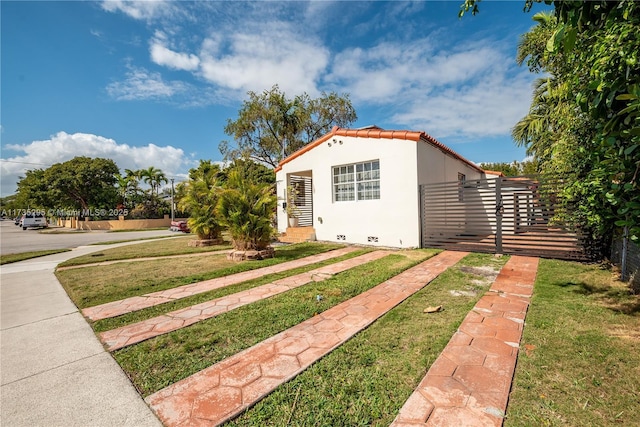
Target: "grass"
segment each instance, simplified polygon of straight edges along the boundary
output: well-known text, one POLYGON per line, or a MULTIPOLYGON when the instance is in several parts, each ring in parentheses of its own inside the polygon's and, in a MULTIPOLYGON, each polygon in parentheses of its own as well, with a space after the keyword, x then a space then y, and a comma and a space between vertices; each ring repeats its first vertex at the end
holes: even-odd
POLYGON ((67 252, 71 249, 57 249, 55 250, 49 250, 35 251, 19 253, 0 255, 0 265, 12 263, 43 256, 60 253, 67 252))
MULTIPOLYGON (((640 296, 631 295, 627 286, 616 281, 613 273, 598 266, 551 260, 541 260, 531 306, 529 310, 504 426, 589 426, 640 425, 639 401, 640 391, 640 296)), ((388 425, 491 281, 486 272, 500 268, 509 257, 496 258, 490 255, 471 254, 376 322, 230 422, 229 426, 255 426, 308 425, 331 426, 388 425), (443 305, 444 311, 424 315, 424 307, 443 305)), ((142 395, 148 395, 305 320, 380 283, 436 253, 428 250, 401 251, 339 274, 323 282, 310 284, 118 351, 113 354, 142 395), (314 296, 324 295, 319 303, 314 296)), ((274 260, 229 265, 214 255, 185 259, 104 266, 57 272, 74 301, 106 301, 175 286, 265 265, 274 260)), ((93 324, 95 331, 103 331, 254 286, 365 252, 365 250, 329 261, 237 285, 93 324)), ((314 243, 277 248, 279 257, 290 259, 328 250, 325 245, 314 243)))
MULTIPOLYGON (((175 382, 305 320, 337 303, 356 295, 382 281, 394 273, 403 270, 416 262, 402 255, 390 255, 374 263, 365 264, 321 282, 309 284, 277 296, 248 305, 188 327, 115 352, 114 356, 144 396, 175 382), (315 297, 319 294, 324 297, 319 303, 315 297)), ((431 255, 425 252, 424 257, 431 255)))
MULTIPOLYGON (((111 241, 101 242, 92 243, 89 245, 94 246, 109 245, 113 244, 131 242, 148 240, 169 239, 173 238, 175 236, 158 236, 141 238, 133 239, 113 240, 111 241)), ((130 230, 125 230, 128 231, 130 230)))
POLYGON ((95 332, 102 332, 155 317, 169 312, 211 300, 273 282, 280 279, 298 274, 361 255, 371 251, 372 250, 363 248, 345 255, 320 262, 289 270, 283 272, 270 274, 257 279, 247 281, 196 295, 129 313, 112 318, 105 319, 94 322, 92 326, 95 332))
MULTIPOLYGON (((60 264, 61 267, 78 265, 117 260, 142 258, 147 257, 156 257, 173 255, 190 254, 215 251, 232 248, 230 244, 226 244, 206 247, 192 247, 188 246, 189 241, 194 237, 179 237, 175 238, 161 237, 138 240, 152 240, 154 241, 108 249, 72 259, 60 264)), ((126 241, 117 242, 115 241, 108 244, 126 242, 126 241)))
POLYGON ((289 382, 283 385, 231 423, 230 426, 272 426, 291 425, 336 426, 388 426, 430 366, 440 353, 468 312, 490 284, 482 276, 460 270, 464 266, 491 266, 498 269, 507 259, 497 259, 487 255, 472 254, 463 259, 457 266, 448 270, 423 289, 383 316, 379 320, 289 382), (443 304, 444 311, 433 314, 423 314, 424 307, 443 304), (466 291, 466 295, 454 296, 454 291, 466 291))
POLYGON ((612 273, 597 266, 550 260, 541 260, 534 296, 529 310, 520 353, 505 426, 589 426, 640 425, 640 297, 631 295, 627 286, 616 281, 612 273))
POLYGON ((106 231, 109 233, 128 232, 151 231, 166 230, 170 227, 163 227, 148 228, 130 229, 122 229, 110 230, 106 231))
MULTIPOLYGON (((123 263, 57 271, 55 274, 71 299, 80 309, 126 298, 167 289, 231 274, 276 264, 342 247, 338 244, 316 244, 306 243, 276 248, 276 257, 272 259, 239 263, 226 260, 226 254, 221 254, 204 257, 190 257, 171 259, 164 259, 133 263, 123 263)), ((154 245, 163 246, 158 242, 151 242, 148 251, 157 253, 158 248, 154 249, 154 245)), ((113 256, 124 256, 121 251, 114 254, 108 254, 109 258, 113 256)), ((148 245, 144 243, 136 246, 148 245)))
MULTIPOLYGON (((143 395, 150 394, 303 321, 339 303, 355 296, 425 259, 433 255, 435 251, 419 250, 400 252, 336 275, 326 281, 310 284, 271 298, 243 307, 222 315, 115 352, 114 356, 143 395), (314 296, 319 294, 324 297, 319 303, 314 296)), ((380 342, 384 348, 395 347, 395 353, 386 357, 384 363, 391 367, 383 376, 390 375, 401 365, 409 364, 408 357, 426 362, 424 353, 418 351, 421 336, 431 347, 433 334, 440 336, 441 345, 434 351, 433 361, 477 297, 453 297, 447 290, 474 287, 470 280, 477 277, 454 269, 435 287, 429 285, 426 289, 440 289, 437 295, 416 300, 408 313, 397 315, 397 308, 388 316, 391 322, 380 336, 377 332, 365 340, 373 342, 363 359, 366 363, 379 349, 375 349, 380 342), (427 315, 421 313, 426 305, 447 304, 450 300, 455 302, 443 312, 435 315, 433 327, 426 328, 424 323, 416 322, 416 315, 425 320, 427 315), (444 329, 438 320, 455 318, 450 329, 444 329), (413 325, 410 329, 399 329, 399 325, 413 325), (398 343, 398 334, 403 336, 403 344, 398 343), (463 277, 462 281, 455 281, 455 277, 463 277), (454 310, 459 303, 464 307, 454 310)), ((411 373, 411 385, 406 388, 405 400, 424 372, 424 365, 411 373)), ((342 368, 352 365, 352 360, 345 364, 337 361, 342 368)), ((256 420, 263 420, 263 415, 256 415, 256 420)), ((273 421, 273 425, 285 425, 277 421, 273 421)), ((338 375, 351 375, 347 372, 338 375)), ((342 425, 357 425, 349 423, 342 425)))
POLYGON ((89 231, 70 229, 66 229, 62 230, 58 229, 43 229, 38 231, 39 234, 77 234, 86 233, 89 231))

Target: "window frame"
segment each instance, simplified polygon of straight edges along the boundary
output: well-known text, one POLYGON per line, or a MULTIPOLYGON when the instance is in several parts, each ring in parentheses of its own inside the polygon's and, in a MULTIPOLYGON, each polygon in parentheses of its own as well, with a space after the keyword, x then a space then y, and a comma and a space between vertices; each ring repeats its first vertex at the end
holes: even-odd
POLYGON ((458 172, 458 202, 464 202, 464 190, 466 183, 466 174, 464 174, 460 172, 458 172))
POLYGON ((332 192, 332 203, 345 202, 357 202, 375 200, 381 200, 380 181, 380 159, 374 159, 372 160, 331 166, 332 192))

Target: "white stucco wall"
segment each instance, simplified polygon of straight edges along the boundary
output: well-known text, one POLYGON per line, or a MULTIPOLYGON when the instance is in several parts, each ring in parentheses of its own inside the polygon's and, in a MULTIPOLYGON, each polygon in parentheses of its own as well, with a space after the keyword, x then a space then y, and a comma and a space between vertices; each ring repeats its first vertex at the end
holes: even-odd
MULTIPOLYGON (((337 235, 345 235, 345 241, 350 243, 397 247, 419 247, 419 220, 416 157, 416 142, 401 140, 342 137, 335 136, 336 142, 332 138, 283 166, 276 176, 278 187, 278 197, 284 197, 286 189, 286 178, 288 174, 311 170, 313 181, 313 196, 314 226, 318 240, 338 241, 337 235), (332 175, 332 167, 368 161, 380 160, 380 200, 374 200, 333 202, 332 175), (368 237, 378 237, 378 242, 370 242, 368 237)), ((283 233, 287 227, 287 219, 280 199, 278 210, 278 230, 283 233)))
POLYGON ((464 173, 468 179, 480 178, 481 174, 476 170, 427 143, 401 139, 379 139, 336 136, 283 165, 276 175, 278 198, 278 232, 286 232, 288 224, 287 215, 281 205, 285 200, 287 175, 311 172, 313 180, 313 224, 318 240, 339 242, 337 235, 343 235, 348 243, 407 248, 420 246, 420 225, 419 184, 457 180, 458 172, 464 173), (333 202, 332 166, 380 160, 380 200, 333 202), (377 242, 370 241, 369 237, 377 237, 377 242))
MULTIPOLYGON (((467 182, 481 178, 483 174, 474 168, 431 145, 424 143, 420 143, 417 148, 418 152, 418 184, 453 183, 458 181, 458 173, 464 174, 467 182)), ((447 202, 446 209, 453 209, 456 213, 450 216, 445 215, 445 223, 447 227, 453 228, 457 228, 459 232, 465 231, 467 225, 465 220, 460 217, 460 209, 466 209, 465 201, 469 203, 474 195, 463 189, 465 195, 462 201, 454 200, 447 202)), ((430 203, 427 199, 424 203, 430 203)))
POLYGON ((425 184, 457 181, 459 172, 465 174, 467 180, 478 179, 483 175, 480 172, 463 162, 454 158, 429 144, 420 141, 417 145, 418 184, 425 184))

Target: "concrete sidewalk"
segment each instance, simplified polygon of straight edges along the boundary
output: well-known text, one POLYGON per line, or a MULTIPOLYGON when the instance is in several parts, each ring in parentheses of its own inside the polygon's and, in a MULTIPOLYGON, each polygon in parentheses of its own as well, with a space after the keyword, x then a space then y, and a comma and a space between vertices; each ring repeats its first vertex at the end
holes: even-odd
POLYGON ((103 348, 91 328, 68 297, 53 273, 56 264, 71 258, 133 242, 103 246, 83 246, 67 252, 6 265, 0 268, 0 368, 1 374, 0 425, 13 427, 30 426, 162 426, 135 389, 119 366, 103 348))

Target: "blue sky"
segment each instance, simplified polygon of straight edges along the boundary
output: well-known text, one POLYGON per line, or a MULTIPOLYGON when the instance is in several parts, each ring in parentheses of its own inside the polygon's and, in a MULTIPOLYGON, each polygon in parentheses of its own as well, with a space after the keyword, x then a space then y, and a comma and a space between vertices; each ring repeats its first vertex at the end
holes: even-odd
POLYGON ((1 1, 1 195, 13 194, 18 177, 27 169, 43 168, 79 155, 113 158, 120 168, 139 169, 154 165, 179 182, 199 159, 221 160, 218 143, 229 138, 223 132, 227 119, 235 119, 248 90, 259 92, 277 84, 290 97, 305 92, 318 97, 323 90, 349 94, 359 117, 353 128, 374 124, 387 129, 423 130, 475 163, 524 160, 524 150, 513 145, 509 129, 527 112, 534 76, 514 60, 519 36, 533 26, 532 15, 545 6, 537 5, 531 13, 522 12, 524 1, 482 1, 480 15, 456 18, 462 0, 447 1, 390 2, 322 1, 307 2, 287 1, 238 2, 74 1, 1 1))

